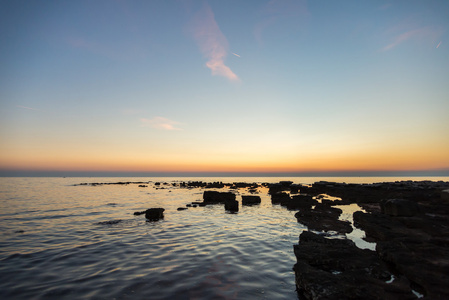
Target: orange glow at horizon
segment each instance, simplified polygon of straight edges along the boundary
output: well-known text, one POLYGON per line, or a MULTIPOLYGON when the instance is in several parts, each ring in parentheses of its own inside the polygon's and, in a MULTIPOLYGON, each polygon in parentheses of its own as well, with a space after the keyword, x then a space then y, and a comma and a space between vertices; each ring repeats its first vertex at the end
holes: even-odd
POLYGON ((142 157, 122 156, 121 160, 114 156, 105 155, 101 157, 63 156, 55 157, 50 155, 46 157, 32 158, 12 158, 6 161, 0 162, 0 168, 7 169, 43 171, 47 170, 62 171, 79 171, 130 172, 258 172, 265 173, 288 172, 327 172, 350 171, 411 171, 444 169, 449 167, 449 159, 445 153, 432 153, 417 156, 414 152, 404 152, 402 153, 360 153, 316 155, 287 155, 281 159, 277 157, 271 158, 241 156, 232 158, 227 156, 221 159, 216 156, 207 157, 174 155, 161 158, 157 157, 142 157))

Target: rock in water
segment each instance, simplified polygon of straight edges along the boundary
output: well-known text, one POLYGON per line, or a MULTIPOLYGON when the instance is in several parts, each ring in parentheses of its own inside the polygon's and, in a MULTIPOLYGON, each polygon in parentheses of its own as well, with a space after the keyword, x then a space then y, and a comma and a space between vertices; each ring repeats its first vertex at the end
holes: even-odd
POLYGON ((145 211, 145 216, 148 220, 153 221, 158 221, 159 219, 163 219, 164 217, 163 212, 166 210, 163 208, 150 208, 145 211))
POLYGON ((239 208, 239 202, 236 200, 229 200, 225 202, 225 210, 232 212, 238 212, 239 208))
POLYGON ((225 203, 228 201, 235 200, 236 197, 234 193, 230 192, 207 191, 204 191, 203 196, 204 203, 209 204, 214 204, 225 203))
POLYGON ((246 196, 242 196, 242 205, 248 205, 259 204, 261 203, 261 199, 260 196, 250 195, 246 196))

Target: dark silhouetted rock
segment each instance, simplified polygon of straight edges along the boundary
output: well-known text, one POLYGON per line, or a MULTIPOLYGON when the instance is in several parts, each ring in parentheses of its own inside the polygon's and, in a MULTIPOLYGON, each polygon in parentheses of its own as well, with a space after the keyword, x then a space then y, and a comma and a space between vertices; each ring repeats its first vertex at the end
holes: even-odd
POLYGON ((388 215, 393 216, 400 216, 409 217, 414 216, 419 213, 419 207, 417 203, 409 200, 401 199, 389 199, 380 202, 381 208, 381 212, 388 215))
POLYGON ((449 202, 449 189, 447 190, 445 190, 441 191, 441 199, 446 202, 449 202))
POLYGON ((225 210, 227 211, 234 212, 238 212, 239 210, 239 202, 236 200, 229 200, 225 202, 225 210))
POLYGON ((137 212, 134 212, 134 215, 141 215, 146 213, 146 211, 141 211, 137 212))
POLYGON ((286 193, 282 192, 277 192, 279 193, 275 193, 271 194, 271 198, 272 204, 281 204, 282 202, 291 200, 290 195, 286 193))
POLYGON ((156 221, 164 218, 164 214, 162 213, 166 210, 163 208, 151 208, 146 210, 145 215, 146 218, 151 221, 156 221))
MULTIPOLYGON (((365 231, 367 238, 377 243, 376 250, 382 260, 386 262, 401 274, 407 277, 427 299, 449 299, 449 291, 446 278, 449 271, 449 264, 448 260, 449 254, 449 219, 447 214, 426 213, 410 217, 390 216, 386 214, 356 212, 353 216, 355 225, 365 231)), ((444 205, 438 207, 441 212, 445 212, 444 205)))
POLYGON ((179 211, 186 210, 189 208, 185 207, 178 207, 177 210, 179 211))
POLYGON ((313 205, 317 205, 318 201, 314 199, 311 195, 303 194, 299 194, 297 195, 292 196, 290 201, 283 201, 282 200, 281 205, 287 207, 287 208, 292 210, 297 209, 310 209, 313 205))
POLYGON ((260 196, 248 195, 243 195, 242 198, 242 205, 250 205, 259 204, 261 203, 261 199, 260 196))
POLYGON ((374 251, 358 249, 352 241, 345 239, 328 239, 309 231, 304 231, 300 236, 298 245, 294 245, 294 251, 297 261, 294 268, 298 293, 305 299, 402 299, 416 299, 409 286, 409 282, 404 278, 398 278, 391 283, 386 283, 392 276, 385 263, 381 261, 374 251))
POLYGON ((141 188, 149 187, 146 185, 138 185, 138 187, 143 187, 141 188))
POLYGON ((289 187, 294 183, 291 181, 280 181, 279 184, 283 186, 288 188, 289 187))
POLYGON ((300 223, 308 227, 309 230, 326 231, 335 231, 342 234, 352 232, 353 230, 351 223, 347 221, 338 220, 339 215, 342 213, 342 210, 337 208, 332 207, 322 204, 317 204, 313 210, 309 209, 300 209, 295 215, 299 223, 300 223))
POLYGON ((215 204, 224 203, 231 200, 235 200, 236 198, 235 194, 231 192, 227 192, 209 191, 204 191, 203 195, 203 199, 206 204, 215 204))

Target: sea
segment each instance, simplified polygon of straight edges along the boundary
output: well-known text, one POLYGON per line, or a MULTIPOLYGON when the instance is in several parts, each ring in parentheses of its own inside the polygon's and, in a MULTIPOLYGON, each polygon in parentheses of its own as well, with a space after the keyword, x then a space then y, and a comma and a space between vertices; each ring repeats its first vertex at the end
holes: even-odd
MULTIPOLYGON (((0 299, 298 299, 292 268, 296 261, 292 246, 298 243, 298 237, 306 227, 296 221, 295 212, 271 203, 267 188, 258 188, 257 193, 262 199, 261 204, 253 206, 240 206, 238 213, 227 213, 222 205, 208 205, 204 207, 191 207, 181 211, 176 209, 195 201, 202 201, 204 188, 180 188, 177 183, 193 181, 233 183, 237 182, 274 183, 287 180, 302 184, 324 181, 355 183, 368 183, 413 180, 449 181, 449 177, 239 177, 202 178, 170 177, 161 178, 145 177, 72 177, 68 178, 16 177, 2 177, 0 183, 0 299), (133 215, 137 211, 143 211, 154 207, 165 208, 164 219, 150 222, 142 215, 133 215), (126 184, 78 185, 82 183, 113 183, 134 182, 126 184)), ((361 248, 374 249, 375 244, 363 241, 364 232, 357 229, 348 236, 361 248)), ((344 206, 341 218, 352 221, 352 212, 362 209, 356 205, 344 206)), ((250 195, 248 189, 233 190, 240 202, 242 195, 250 195)))

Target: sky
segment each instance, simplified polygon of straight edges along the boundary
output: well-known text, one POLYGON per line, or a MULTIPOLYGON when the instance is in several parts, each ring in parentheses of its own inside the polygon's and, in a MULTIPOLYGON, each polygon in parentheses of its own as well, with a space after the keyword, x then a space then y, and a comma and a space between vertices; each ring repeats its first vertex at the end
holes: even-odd
POLYGON ((293 0, 199 1, 192 0, 116 1, 0 1, 0 171, 7 175, 16 172, 151 172, 155 173, 222 172, 280 173, 390 171, 449 171, 449 1, 320 1, 293 0))

